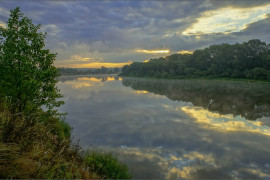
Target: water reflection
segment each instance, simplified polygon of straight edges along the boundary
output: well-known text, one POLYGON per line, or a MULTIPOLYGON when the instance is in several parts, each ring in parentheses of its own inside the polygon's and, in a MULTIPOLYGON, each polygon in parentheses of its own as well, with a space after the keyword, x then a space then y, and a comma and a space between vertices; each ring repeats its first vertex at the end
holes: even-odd
POLYGON ((235 117, 231 115, 220 115, 216 113, 210 112, 202 108, 196 107, 182 107, 181 109, 188 114, 189 114, 194 118, 196 119, 196 122, 201 123, 207 128, 211 128, 216 130, 231 131, 245 131, 253 133, 257 133, 270 136, 270 129, 268 126, 262 125, 262 121, 248 121, 244 118, 239 116, 235 117))
POLYGON ((80 139, 80 144, 85 148, 93 147, 114 152, 121 160, 127 163, 133 177, 139 179, 212 179, 270 179, 270 173, 270 144, 269 129, 270 123, 269 114, 269 84, 238 83, 203 81, 188 81, 158 80, 131 78, 118 79, 114 77, 90 77, 70 76, 60 78, 59 87, 66 103, 62 108, 63 112, 68 112, 67 121, 74 129, 73 133, 75 140, 80 139), (246 118, 251 119, 257 121, 247 121, 246 118))
POLYGON ((114 75, 116 76, 100 75, 83 76, 80 75, 76 76, 72 75, 69 75, 65 76, 60 76, 59 79, 60 82, 64 83, 68 81, 74 81, 79 82, 83 81, 88 82, 100 82, 111 81, 122 80, 122 78, 118 76, 114 75))
POLYGON ((258 83, 236 82, 217 81, 201 80, 167 80, 153 79, 131 78, 124 78, 122 82, 124 86, 128 86, 135 90, 140 91, 147 91, 158 94, 166 96, 172 100, 191 102, 195 106, 203 107, 208 110, 222 114, 232 114, 236 116, 240 115, 250 120, 255 120, 264 116, 269 117, 270 115, 270 83, 258 83))
POLYGON ((174 149, 174 150, 159 148, 133 148, 135 147, 116 148, 100 147, 100 149, 106 149, 115 154, 123 161, 128 164, 131 171, 134 175, 136 179, 269 179, 270 177, 269 170, 270 164, 263 162, 260 156, 258 156, 259 160, 253 162, 245 161, 247 155, 257 156, 256 152, 248 154, 241 155, 241 152, 226 149, 227 152, 217 153, 192 151, 188 152, 183 149, 174 149), (239 161, 243 161, 240 164, 239 161))

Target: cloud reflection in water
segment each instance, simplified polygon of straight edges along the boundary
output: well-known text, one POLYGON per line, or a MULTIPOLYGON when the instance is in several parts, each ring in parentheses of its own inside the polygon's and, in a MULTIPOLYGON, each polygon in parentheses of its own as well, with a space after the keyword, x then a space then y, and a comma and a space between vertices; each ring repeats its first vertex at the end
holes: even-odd
POLYGON ((74 129, 73 135, 75 139, 80 139, 80 144, 85 148, 91 146, 112 151, 123 161, 127 164, 134 178, 141 179, 175 179, 179 178, 190 179, 229 179, 262 178, 269 179, 270 159, 269 119, 268 114, 269 102, 268 91, 264 91, 270 86, 241 83, 225 83, 185 81, 130 79, 123 80, 125 87, 120 80, 114 77, 82 77, 76 76, 74 77, 61 77, 59 87, 64 96, 66 104, 62 108, 63 112, 68 112, 67 121, 74 129), (245 117, 257 118, 257 121, 248 121, 245 117), (256 115, 244 116, 250 110, 256 115), (254 103, 256 103, 259 108, 254 108, 254 103), (231 99, 236 95, 238 100, 231 99), (249 104, 244 110, 245 104, 249 104))
POLYGON ((211 112, 202 108, 198 107, 182 107, 181 110, 185 112, 190 115, 191 115, 191 117, 195 118, 197 123, 200 123, 204 125, 203 127, 208 128, 219 130, 228 131, 234 131, 239 132, 244 131, 253 133, 257 133, 265 135, 270 136, 270 128, 267 126, 263 126, 261 122, 259 121, 249 121, 242 117, 241 116, 233 117, 233 115, 221 115, 217 113, 211 112))

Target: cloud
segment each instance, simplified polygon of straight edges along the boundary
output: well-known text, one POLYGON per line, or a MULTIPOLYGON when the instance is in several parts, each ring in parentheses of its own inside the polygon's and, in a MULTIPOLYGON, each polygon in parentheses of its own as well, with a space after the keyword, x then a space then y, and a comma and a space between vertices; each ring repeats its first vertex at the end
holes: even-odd
POLYGON ((182 50, 177 53, 181 54, 193 54, 193 51, 183 50, 182 50))
POLYGON ((270 136, 270 128, 267 126, 261 125, 263 124, 259 121, 248 121, 244 118, 239 116, 235 117, 232 116, 234 115, 220 115, 217 113, 209 112, 209 111, 202 108, 196 107, 182 107, 181 110, 195 118, 197 123, 199 123, 203 125, 203 127, 217 130, 231 132, 229 131, 238 132, 245 132, 256 133, 268 136, 270 136))
POLYGON ((268 14, 266 18, 260 21, 255 22, 248 25, 247 26, 245 29, 239 32, 233 33, 233 35, 239 36, 245 38, 258 38, 263 40, 264 42, 265 40, 269 42, 270 38, 269 32, 270 20, 270 14, 268 14))
POLYGON ((6 27, 7 24, 4 22, 0 20, 0 27, 6 27))
POLYGON ((101 58, 96 58, 86 57, 82 57, 78 55, 75 55, 71 56, 71 58, 78 61, 87 62, 102 62, 103 59, 101 58))
MULTIPOLYGON (((85 77, 77 79, 77 81, 67 81, 66 80, 65 85, 70 86, 74 89, 79 89, 93 87, 101 86, 103 85, 101 81, 101 80, 98 79, 94 77, 88 77, 90 78, 85 77)), ((78 97, 81 98, 81 97, 82 96, 78 97)))
POLYGON ((141 53, 156 54, 166 54, 170 53, 170 50, 166 49, 160 50, 150 50, 138 49, 140 50, 136 50, 136 52, 141 53))
POLYGON ((181 33, 184 35, 199 35, 213 33, 223 33, 238 32, 246 28, 248 24, 264 19, 267 17, 267 13, 270 13, 270 4, 267 5, 250 8, 243 8, 227 7, 219 9, 204 12, 191 27, 189 27, 184 31, 181 33))
POLYGON ((98 62, 95 62, 91 63, 85 63, 77 64, 73 63, 68 65, 57 65, 62 67, 77 68, 101 68, 103 66, 107 68, 122 67, 126 65, 128 65, 132 63, 132 62, 116 63, 112 63, 98 62))
MULTIPOLYGON (((59 2, 49 1, 27 1, 23 2, 1 1, 0 18, 1 22, 6 22, 10 9, 20 6, 22 11, 36 24, 42 24, 42 30, 48 32, 46 40, 46 47, 58 53, 57 62, 66 65, 64 60, 69 60, 72 55, 76 54, 82 57, 101 58, 107 63, 123 63, 129 60, 138 61, 159 57, 162 54, 154 53, 139 53, 133 50, 160 50, 165 49, 173 53, 183 50, 193 50, 217 43, 231 43, 239 41, 246 41, 256 36, 256 31, 251 28, 250 23, 258 22, 264 18, 268 10, 269 4, 264 1, 249 2, 243 1, 168 1, 101 1, 63 1, 59 2), (236 35, 235 31, 244 32, 240 36, 236 35), (77 48, 78 44, 83 48, 77 48)), ((270 34, 264 32, 264 36, 270 34)))
POLYGON ((0 16, 0 20, 3 21, 7 21, 10 13, 9 14, 9 10, 4 8, 0 7, 0 12, 1 12, 0 16))
POLYGON ((60 30, 58 26, 54 24, 46 24, 48 25, 44 25, 41 27, 41 31, 46 32, 50 35, 48 36, 54 36, 54 37, 59 34, 60 30))

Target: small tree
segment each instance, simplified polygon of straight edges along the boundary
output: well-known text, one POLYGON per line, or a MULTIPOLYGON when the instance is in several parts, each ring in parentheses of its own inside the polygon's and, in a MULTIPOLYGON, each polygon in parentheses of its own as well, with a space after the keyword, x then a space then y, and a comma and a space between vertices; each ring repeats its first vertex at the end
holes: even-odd
POLYGON ((61 97, 56 85, 59 74, 59 70, 53 65, 56 55, 51 53, 48 49, 44 49, 45 45, 44 40, 46 36, 46 33, 39 32, 40 25, 35 26, 29 18, 25 17, 18 7, 10 11, 10 17, 7 22, 7 27, 0 27, 0 84, 1 90, 0 95, 6 99, 10 105, 10 110, 11 114, 31 113, 43 106, 47 106, 48 112, 52 112, 53 108, 60 106, 63 102, 56 99, 61 97))

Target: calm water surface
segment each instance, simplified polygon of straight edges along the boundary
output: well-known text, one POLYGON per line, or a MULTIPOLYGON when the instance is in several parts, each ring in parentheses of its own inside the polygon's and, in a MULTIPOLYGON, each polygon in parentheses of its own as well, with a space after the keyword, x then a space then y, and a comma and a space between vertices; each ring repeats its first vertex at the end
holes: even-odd
POLYGON ((175 179, 270 179, 270 84, 238 82, 197 80, 169 80, 134 78, 122 78, 103 76, 82 77, 78 76, 62 76, 58 85, 64 97, 65 105, 60 109, 68 114, 66 121, 74 128, 73 133, 75 140, 80 139, 80 145, 86 148, 93 147, 115 153, 121 161, 125 162, 134 178, 175 179))

